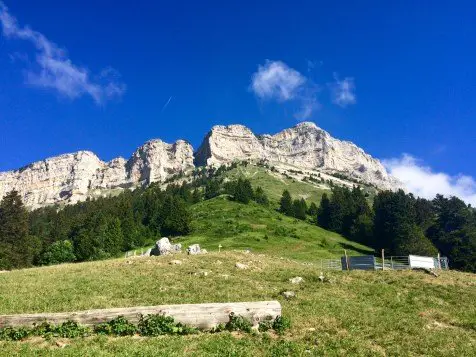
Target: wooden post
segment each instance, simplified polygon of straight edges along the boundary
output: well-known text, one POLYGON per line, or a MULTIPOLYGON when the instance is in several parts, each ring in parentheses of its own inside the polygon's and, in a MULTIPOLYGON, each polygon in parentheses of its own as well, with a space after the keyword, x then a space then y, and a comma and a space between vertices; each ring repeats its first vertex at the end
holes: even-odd
POLYGON ((346 270, 349 270, 349 258, 348 258, 346 250, 344 250, 346 265, 346 270))
POLYGON ((437 256, 438 262, 438 269, 441 270, 441 265, 440 254, 439 252, 437 256))
POLYGON ((393 270, 394 269, 393 260, 393 256, 391 256, 391 269, 393 270))
POLYGON ((218 247, 219 249, 219 254, 221 251, 222 246, 220 243, 218 247))
POLYGON ((385 260, 384 249, 381 250, 382 262, 382 270, 386 269, 385 268, 385 260))
POLYGON ((11 326, 32 326, 46 321, 56 325, 70 320, 82 325, 90 326, 109 321, 119 316, 123 316, 132 323, 138 323, 140 315, 158 314, 162 314, 173 317, 177 322, 202 329, 210 329, 221 323, 225 323, 229 321, 229 316, 232 312, 236 315, 242 316, 250 321, 262 321, 269 317, 273 319, 281 315, 281 304, 277 301, 260 301, 258 302, 218 303, 192 304, 149 306, 125 308, 116 308, 60 313, 20 314, 22 315, 0 315, 0 328, 11 326))

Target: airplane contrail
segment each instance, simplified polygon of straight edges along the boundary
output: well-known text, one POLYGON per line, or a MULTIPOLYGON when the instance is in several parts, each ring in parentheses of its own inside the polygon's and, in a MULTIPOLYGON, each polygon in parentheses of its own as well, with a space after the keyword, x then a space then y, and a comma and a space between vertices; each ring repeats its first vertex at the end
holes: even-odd
POLYGON ((166 109, 173 97, 174 96, 170 96, 166 103, 164 105, 161 111, 161 113, 164 112, 165 108, 166 109))

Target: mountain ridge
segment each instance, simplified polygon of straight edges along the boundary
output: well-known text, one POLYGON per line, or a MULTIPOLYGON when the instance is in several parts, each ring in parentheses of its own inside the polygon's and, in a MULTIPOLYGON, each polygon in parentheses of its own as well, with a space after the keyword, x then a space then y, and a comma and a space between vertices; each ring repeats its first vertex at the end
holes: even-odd
POLYGON ((359 182, 381 189, 393 189, 400 188, 401 184, 387 173, 384 167, 379 161, 351 142, 334 138, 327 132, 311 122, 303 122, 274 134, 257 135, 244 125, 215 125, 205 136, 202 143, 195 152, 191 144, 182 138, 172 143, 166 143, 160 139, 152 139, 147 141, 133 152, 129 159, 118 157, 106 162, 101 160, 93 151, 85 150, 59 155, 28 164, 19 169, 0 173, 0 199, 11 190, 18 190, 26 205, 33 209, 48 205, 61 203, 72 204, 99 195, 106 195, 118 190, 137 187, 155 182, 163 183, 169 178, 179 173, 188 173, 198 166, 218 166, 239 160, 256 161, 264 161, 290 168, 296 167, 317 174, 339 174, 341 179, 348 176, 349 182, 359 182))

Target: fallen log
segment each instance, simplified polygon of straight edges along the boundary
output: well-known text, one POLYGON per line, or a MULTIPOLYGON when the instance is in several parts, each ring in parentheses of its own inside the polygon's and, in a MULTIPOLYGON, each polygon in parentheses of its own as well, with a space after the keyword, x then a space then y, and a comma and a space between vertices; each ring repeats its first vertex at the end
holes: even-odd
POLYGON ((229 321, 229 316, 231 313, 242 316, 255 324, 267 318, 275 318, 281 315, 281 304, 277 301, 261 301, 256 302, 216 303, 146 306, 123 308, 100 309, 74 312, 7 315, 0 315, 0 328, 7 327, 27 326, 29 327, 46 322, 57 325, 67 321, 74 321, 82 325, 88 326, 110 321, 116 317, 123 316, 133 323, 137 323, 141 315, 157 314, 161 314, 173 317, 176 321, 189 326, 204 329, 210 329, 221 323, 225 323, 229 321))

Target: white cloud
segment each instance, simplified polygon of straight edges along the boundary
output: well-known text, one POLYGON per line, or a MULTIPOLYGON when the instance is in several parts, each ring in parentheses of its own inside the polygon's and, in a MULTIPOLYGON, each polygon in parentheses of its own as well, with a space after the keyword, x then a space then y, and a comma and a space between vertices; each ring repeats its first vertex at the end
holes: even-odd
POLYGON ((356 103, 355 86, 354 79, 350 77, 347 77, 343 80, 339 80, 338 76, 335 73, 335 82, 330 84, 332 95, 332 99, 333 103, 343 107, 356 103))
POLYGON ((396 158, 382 161, 392 175, 399 179, 404 183, 408 190, 418 196, 430 199, 434 198, 438 193, 447 196, 455 196, 460 198, 471 205, 476 206, 476 182, 474 178, 464 175, 453 176, 440 172, 435 172, 429 167, 424 165, 418 160, 412 156, 404 153, 401 158, 396 158))
POLYGON ((259 99, 266 100, 274 100, 278 102, 297 102, 300 108, 294 116, 300 120, 308 119, 319 106, 316 96, 317 89, 318 87, 298 71, 288 66, 284 63, 280 61, 273 61, 267 60, 264 65, 260 65, 257 71, 252 76, 250 89, 259 99))
POLYGON ((41 33, 33 30, 27 26, 23 27, 19 25, 15 17, 11 15, 4 3, 0 0, 0 21, 2 26, 3 34, 6 38, 17 39, 27 41, 33 44, 36 49, 36 68, 26 70, 26 83, 29 85, 42 88, 52 89, 58 92, 58 93, 71 99, 75 99, 88 94, 97 104, 101 104, 109 99, 122 96, 126 88, 124 84, 119 81, 119 74, 110 68, 103 70, 99 76, 92 78, 89 72, 86 68, 74 65, 67 55, 65 51, 49 40, 41 33))
POLYGON ((289 67, 284 63, 280 61, 271 61, 267 60, 264 66, 258 66, 258 71, 253 74, 251 86, 252 91, 261 99, 276 99, 280 101, 287 101, 296 97, 300 89, 306 81, 306 78, 297 71, 289 67))

